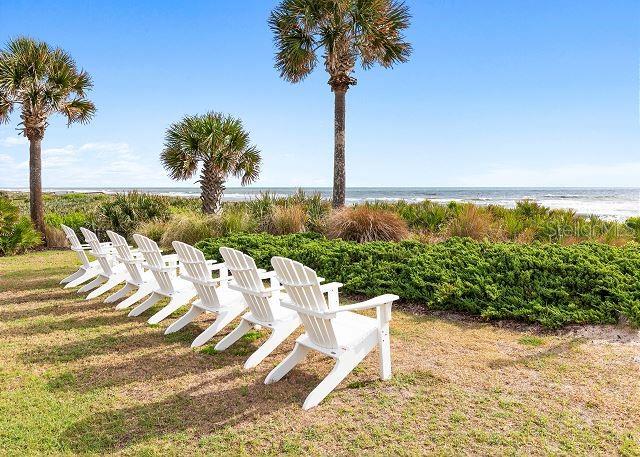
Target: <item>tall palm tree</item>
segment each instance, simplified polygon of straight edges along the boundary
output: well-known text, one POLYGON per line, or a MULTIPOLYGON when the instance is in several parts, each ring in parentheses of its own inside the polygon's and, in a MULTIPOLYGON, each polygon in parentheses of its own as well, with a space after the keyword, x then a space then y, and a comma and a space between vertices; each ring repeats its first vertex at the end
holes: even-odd
POLYGON ((230 175, 240 178, 243 186, 256 180, 259 174, 261 159, 259 150, 254 145, 250 145, 249 133, 245 131, 240 120, 220 113, 211 112, 203 115, 187 116, 180 121, 171 125, 166 131, 164 148, 161 154, 161 161, 172 179, 185 180, 193 177, 201 164, 200 180, 203 213, 214 213, 219 209, 226 179, 230 175))
POLYGON ((333 207, 343 206, 345 201, 345 95, 350 86, 356 84, 356 79, 351 76, 358 60, 365 71, 377 63, 386 68, 408 60, 412 46, 405 41, 402 31, 409 26, 410 16, 409 9, 404 3, 393 0, 283 0, 272 12, 269 19, 269 25, 274 34, 277 49, 275 66, 285 80, 296 83, 302 80, 312 72, 318 61, 318 53, 322 48, 325 69, 330 75, 328 82, 334 94, 334 162, 333 207))
POLYGON ((9 41, 5 48, 0 51, 0 123, 8 122, 11 113, 15 107, 19 107, 21 120, 18 129, 30 142, 29 154, 30 188, 30 214, 36 228, 44 235, 45 228, 41 178, 41 147, 49 117, 57 112, 67 117, 67 124, 77 123, 87 123, 96 112, 95 105, 85 97, 86 93, 92 86, 91 77, 83 70, 79 70, 73 58, 60 48, 53 48, 43 42, 26 37, 20 37, 9 41))

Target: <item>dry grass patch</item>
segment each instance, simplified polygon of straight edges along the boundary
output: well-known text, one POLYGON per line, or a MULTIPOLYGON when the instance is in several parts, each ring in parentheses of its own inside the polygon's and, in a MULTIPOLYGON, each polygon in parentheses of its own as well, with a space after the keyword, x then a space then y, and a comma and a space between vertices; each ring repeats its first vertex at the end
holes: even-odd
POLYGON ((406 222, 397 214, 392 211, 365 205, 339 209, 330 214, 326 221, 326 233, 329 238, 340 238, 344 240, 361 242, 380 241, 400 241, 409 237, 409 230, 406 222))
POLYGON ((190 349, 189 343, 212 319, 206 316, 169 338, 162 333, 167 323, 151 327, 144 322, 150 313, 132 319, 98 300, 86 301, 72 290, 62 290, 56 282, 71 271, 72 253, 56 251, 0 259, 0 448, 7 455, 113 453, 125 455, 188 454, 291 454, 334 455, 367 454, 406 455, 425 454, 638 455, 640 432, 640 365, 633 361, 640 351, 637 343, 596 342, 577 333, 537 335, 484 324, 415 315, 396 309, 392 323, 393 379, 389 382, 378 381, 377 353, 370 356, 318 407, 305 413, 300 407, 306 395, 330 369, 330 362, 315 353, 277 384, 266 386, 262 381, 269 371, 292 347, 294 336, 254 370, 244 371, 241 363, 263 342, 267 332, 255 332, 225 352, 213 352, 212 347, 230 328, 202 349, 190 349))

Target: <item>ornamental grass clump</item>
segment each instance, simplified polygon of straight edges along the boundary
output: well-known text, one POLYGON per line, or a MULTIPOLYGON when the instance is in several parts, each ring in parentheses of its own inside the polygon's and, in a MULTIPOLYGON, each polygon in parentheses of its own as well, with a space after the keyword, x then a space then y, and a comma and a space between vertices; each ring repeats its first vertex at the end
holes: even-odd
POLYGON ((496 222, 491 213, 487 210, 474 205, 464 205, 459 212, 456 217, 450 220, 446 228, 446 233, 448 237, 465 237, 477 240, 490 240, 499 241, 505 238, 503 230, 496 222))
POLYGON ((397 214, 391 211, 376 208, 366 205, 343 208, 335 211, 327 218, 325 231, 328 237, 363 243, 373 241, 400 241, 409 237, 410 233, 406 222, 397 214))
POLYGON ((269 227, 268 231, 275 235, 282 235, 302 232, 305 231, 307 216, 305 208, 299 204, 288 206, 275 206, 272 210, 268 227, 269 227))
POLYGON ((164 232, 160 240, 160 244, 163 248, 172 249, 172 241, 180 241, 192 245, 207 238, 216 237, 220 235, 219 221, 217 216, 194 213, 175 214, 170 220, 166 222, 164 232))

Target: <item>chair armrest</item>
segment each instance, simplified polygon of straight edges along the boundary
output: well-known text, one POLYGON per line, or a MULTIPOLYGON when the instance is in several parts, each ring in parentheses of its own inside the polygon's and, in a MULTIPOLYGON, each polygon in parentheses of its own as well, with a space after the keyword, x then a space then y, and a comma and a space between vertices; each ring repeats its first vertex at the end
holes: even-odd
POLYGON ((275 271, 268 271, 264 270, 260 271, 261 270, 258 271, 259 277, 262 280, 270 279, 276 276, 276 275, 275 271))
POLYGON ((142 258, 134 256, 132 259, 125 259, 117 255, 115 257, 118 262, 125 263, 133 264, 134 263, 138 264, 142 264, 146 261, 142 258))
POLYGON ((326 293, 331 291, 336 290, 343 286, 343 284, 338 282, 333 282, 329 283, 320 285, 320 288, 321 292, 326 293))
POLYGON ((215 264, 209 264, 207 265, 210 271, 220 270, 224 270, 228 271, 227 267, 225 263, 217 263, 215 264))
POLYGON ((331 319, 335 318, 336 314, 336 310, 331 310, 327 312, 322 311, 318 311, 300 307, 289 300, 285 299, 281 299, 280 303, 282 307, 293 310, 299 313, 313 316, 318 318, 325 319, 331 319))
POLYGON ((167 255, 162 255, 162 259, 165 264, 169 264, 173 267, 178 265, 179 261, 177 254, 169 254, 167 255))
POLYGON ((391 304, 400 298, 396 295, 390 294, 385 294, 366 301, 349 305, 344 305, 337 308, 334 312, 352 311, 368 309, 379 307, 386 304, 391 304))
POLYGON ((283 286, 273 287, 267 288, 259 292, 241 287, 234 282, 230 282, 228 286, 230 289, 234 290, 254 296, 269 298, 274 292, 280 291, 284 288, 283 286))
POLYGON ((162 272, 174 272, 178 269, 177 260, 175 265, 170 265, 162 267, 160 267, 152 266, 147 263, 142 263, 142 267, 149 270, 153 271, 162 272))

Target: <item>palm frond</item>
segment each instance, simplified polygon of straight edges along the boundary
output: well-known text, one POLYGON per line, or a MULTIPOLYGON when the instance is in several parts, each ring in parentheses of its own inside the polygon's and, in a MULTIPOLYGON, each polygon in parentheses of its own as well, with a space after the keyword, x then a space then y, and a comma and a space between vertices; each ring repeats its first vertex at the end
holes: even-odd
POLYGON ((53 49, 45 43, 26 37, 18 37, 9 41, 4 49, 0 51, 0 91, 2 95, 0 119, 5 120, 15 105, 21 105, 23 122, 21 124, 23 130, 36 126, 39 134, 43 134, 49 116, 56 113, 64 115, 69 123, 87 123, 96 112, 95 104, 86 98, 87 91, 92 87, 91 78, 85 71, 79 71, 75 62, 69 54, 59 48, 53 49))
POLYGON ((260 155, 258 149, 254 146, 250 146, 249 134, 244 128, 241 120, 228 115, 215 112, 210 112, 199 116, 188 116, 176 123, 172 124, 166 132, 164 149, 161 154, 161 160, 172 179, 183 180, 194 176, 200 163, 207 167, 212 167, 224 178, 231 174, 242 178, 243 185, 256 179, 259 173, 260 155))
POLYGON ((317 63, 317 53, 319 49, 324 49, 325 68, 330 75, 330 83, 333 87, 354 85, 356 80, 350 76, 358 59, 363 68, 367 69, 376 64, 386 67, 391 67, 395 64, 407 61, 413 49, 402 34, 409 25, 411 17, 408 7, 402 2, 394 0, 283 0, 272 12, 269 18, 269 25, 273 33, 276 48, 275 59, 275 66, 282 78, 295 83, 301 81, 312 72, 317 63))
POLYGON ((269 25, 274 35, 274 39, 277 50, 275 67, 283 78, 292 82, 298 82, 302 80, 312 72, 317 63, 316 49, 317 45, 314 39, 314 34, 319 14, 317 3, 306 0, 286 0, 272 12, 269 18, 269 25))
POLYGON ((94 103, 86 99, 80 98, 76 98, 64 104, 60 111, 66 116, 69 124, 77 122, 85 125, 95 114, 96 110, 94 103))
POLYGON ((244 186, 257 180, 260 170, 261 160, 260 151, 255 146, 251 146, 243 151, 243 152, 238 159, 235 165, 233 174, 236 176, 241 178, 241 185, 244 186))

